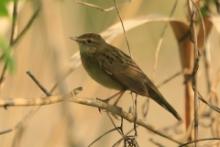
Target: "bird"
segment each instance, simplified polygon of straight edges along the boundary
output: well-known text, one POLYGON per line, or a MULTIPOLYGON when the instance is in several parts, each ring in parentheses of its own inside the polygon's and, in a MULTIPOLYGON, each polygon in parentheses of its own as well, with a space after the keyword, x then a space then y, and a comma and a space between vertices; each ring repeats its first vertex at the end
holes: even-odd
POLYGON ((105 87, 112 89, 118 90, 120 92, 113 96, 120 95, 120 96, 127 90, 142 96, 149 97, 173 115, 177 120, 181 121, 181 117, 177 112, 168 102, 155 85, 141 69, 130 56, 125 53, 121 50, 114 46, 108 43, 103 39, 101 35, 94 33, 86 33, 76 37, 70 37, 70 39, 76 41, 79 45, 80 54, 83 67, 84 67, 87 72, 91 77, 93 79, 97 82, 105 87))

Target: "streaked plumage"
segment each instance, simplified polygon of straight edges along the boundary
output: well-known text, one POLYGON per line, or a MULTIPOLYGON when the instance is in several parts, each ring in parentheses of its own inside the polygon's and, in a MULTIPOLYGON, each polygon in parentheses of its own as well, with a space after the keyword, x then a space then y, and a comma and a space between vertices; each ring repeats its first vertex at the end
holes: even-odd
POLYGON ((117 48, 105 42, 105 41, 100 35, 92 33, 87 33, 73 39, 79 43, 80 47, 80 53, 82 62, 84 67, 88 73, 93 79, 99 83, 104 86, 122 91, 129 90, 139 95, 150 97, 160 105, 170 112, 179 120, 182 120, 178 114, 172 106, 165 99, 157 88, 138 66, 133 60, 132 58, 117 48))

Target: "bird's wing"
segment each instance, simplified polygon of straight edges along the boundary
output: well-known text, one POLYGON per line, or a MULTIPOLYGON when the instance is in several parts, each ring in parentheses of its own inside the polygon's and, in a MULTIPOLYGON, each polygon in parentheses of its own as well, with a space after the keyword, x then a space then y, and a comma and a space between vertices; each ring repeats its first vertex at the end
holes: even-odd
POLYGON ((144 95, 147 96, 147 88, 145 84, 146 78, 147 78, 145 74, 143 72, 131 58, 131 57, 127 55, 121 51, 112 46, 111 45, 111 49, 106 48, 105 51, 106 52, 97 52, 96 58, 97 56, 97 61, 102 69, 114 79, 116 80, 129 90, 130 90, 140 95, 144 95))
POLYGON ((96 56, 97 57, 97 61, 102 69, 114 79, 116 80, 129 90, 138 94, 141 95, 150 97, 160 105, 166 109, 170 112, 179 120, 181 120, 180 116, 178 114, 175 110, 166 100, 162 95, 157 88, 153 83, 144 73, 130 57, 121 51, 116 48, 112 47, 111 49, 106 48, 104 52, 98 52, 96 56))

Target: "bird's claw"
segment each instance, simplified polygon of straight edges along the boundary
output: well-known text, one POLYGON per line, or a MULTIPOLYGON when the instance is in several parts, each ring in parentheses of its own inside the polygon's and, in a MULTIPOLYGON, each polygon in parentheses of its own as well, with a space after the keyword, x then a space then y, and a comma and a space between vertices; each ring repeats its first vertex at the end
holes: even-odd
POLYGON ((108 102, 112 99, 106 98, 108 99, 104 99, 96 98, 96 99, 105 103, 110 103, 108 102))

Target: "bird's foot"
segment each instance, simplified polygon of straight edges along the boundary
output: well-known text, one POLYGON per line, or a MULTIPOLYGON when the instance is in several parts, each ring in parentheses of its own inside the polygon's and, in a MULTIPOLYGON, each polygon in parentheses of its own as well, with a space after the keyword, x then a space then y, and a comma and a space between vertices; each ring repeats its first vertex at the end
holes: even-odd
MULTIPOLYGON (((105 103, 109 104, 109 102, 111 99, 110 98, 104 99, 97 98, 95 99, 105 103)), ((98 108, 98 110, 101 114, 101 108, 98 108)))
POLYGON ((108 103, 109 105, 109 101, 112 99, 116 98, 116 100, 113 104, 113 105, 117 105, 117 104, 119 101, 121 97, 124 93, 126 91, 120 91, 111 96, 105 99, 96 98, 96 99, 101 101, 105 103, 108 103))
POLYGON ((110 103, 108 102, 112 99, 108 98, 104 99, 99 98, 96 98, 96 99, 105 103, 110 103))
MULTIPOLYGON (((108 104, 111 102, 109 101, 113 98, 108 98, 104 99, 96 98, 98 100, 108 104)), ((117 105, 119 101, 119 99, 115 99, 117 100, 111 105, 116 106, 117 106, 117 105)))

